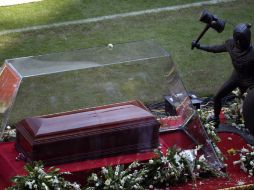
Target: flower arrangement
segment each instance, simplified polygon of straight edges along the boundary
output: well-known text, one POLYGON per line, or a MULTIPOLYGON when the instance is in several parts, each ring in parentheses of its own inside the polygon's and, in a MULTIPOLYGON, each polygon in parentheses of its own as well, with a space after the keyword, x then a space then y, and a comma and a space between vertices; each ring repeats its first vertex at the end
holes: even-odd
POLYGON ((254 146, 248 145, 247 144, 247 148, 241 148, 243 149, 236 151, 239 153, 240 159, 236 161, 233 162, 234 165, 240 165, 240 167, 243 171, 249 175, 249 177, 252 177, 254 172, 254 146))
POLYGON ((203 107, 205 108, 199 109, 197 111, 198 113, 202 123, 210 139, 214 142, 219 142, 221 140, 215 131, 215 123, 212 121, 210 121, 210 117, 211 118, 213 114, 213 110, 208 108, 203 107))
MULTIPOLYGON (((126 189, 130 190, 135 189, 140 190, 147 189, 151 189, 163 187, 163 188, 182 183, 192 179, 195 183, 195 179, 199 177, 216 176, 223 176, 222 172, 216 170, 209 165, 204 155, 197 154, 201 147, 199 146, 191 150, 182 150, 175 147, 167 149, 165 153, 158 149, 155 150, 155 157, 147 162, 140 163, 136 161, 127 166, 122 165, 102 167, 98 173, 92 173, 88 179, 87 183, 87 187, 83 187, 83 190, 116 189, 126 189)), ((28 174, 27 176, 17 176, 13 178, 14 186, 8 188, 8 190, 23 189, 72 189, 82 189, 77 183, 72 183, 65 181, 58 169, 50 168, 48 172, 45 172, 44 168, 41 162, 37 162, 33 166, 27 165, 24 167, 28 174)), ((215 131, 214 123, 208 120, 210 119, 213 113, 212 107, 202 107, 198 111, 201 120, 208 135, 211 139, 218 156, 223 160, 223 155, 215 144, 220 140, 215 131)), ((225 112, 225 116, 232 121, 240 116, 240 112, 234 110, 239 109, 238 102, 237 102, 225 112)), ((248 165, 242 158, 234 164, 241 163, 243 169, 253 175, 254 168, 252 166, 251 157, 245 155, 245 159, 250 161, 248 165)), ((254 160, 254 149, 253 151, 253 162, 254 160)), ((242 156, 245 153, 241 152, 242 156)))
POLYGON ((240 92, 240 90, 238 88, 232 92, 234 95, 235 96, 231 102, 226 106, 222 108, 224 115, 228 123, 229 123, 233 126, 239 129, 244 129, 244 122, 242 112, 243 99, 246 95, 246 93, 242 95, 240 92))
POLYGON ((1 138, 0 141, 6 141, 4 142, 9 141, 11 140, 11 139, 16 137, 16 129, 14 129, 9 126, 7 126, 3 134, 2 140, 1 138))
POLYGON ((16 176, 12 178, 12 182, 16 184, 6 189, 9 190, 59 190, 63 190, 61 189, 70 190, 81 190, 80 185, 76 183, 72 183, 68 181, 67 181, 61 176, 64 174, 68 174, 68 172, 66 173, 61 173, 60 174, 59 169, 53 167, 49 168, 48 172, 45 171, 42 162, 36 162, 32 165, 28 164, 23 167, 27 171, 27 175, 23 176, 16 176))
MULTIPOLYGON (((202 146, 199 146, 194 149, 188 150, 182 150, 175 147, 167 149, 165 153, 158 149, 155 150, 155 157, 145 162, 140 163, 136 161, 127 166, 122 165, 102 167, 100 172, 98 174, 94 173, 91 174, 87 181, 88 186, 81 189, 85 190, 94 190, 105 189, 116 190, 120 189, 137 190, 153 189, 163 187, 163 188, 185 182, 191 179, 194 181, 198 177, 222 176, 220 171, 218 171, 211 167, 203 154, 199 155, 198 153, 202 146)), ((12 182, 16 184, 6 189, 9 190, 20 190, 18 189, 27 190, 31 189, 34 190, 59 190, 63 189, 68 190, 81 190, 80 185, 65 180, 62 176, 64 174, 70 174, 68 173, 60 173, 58 168, 50 167, 46 173, 42 162, 34 162, 33 165, 28 164, 24 167, 28 174, 24 176, 17 176, 12 179, 12 182)))
MULTIPOLYGON (((226 105, 222 107, 222 110, 227 123, 231 124, 232 126, 242 130, 247 130, 244 125, 244 122, 242 112, 243 97, 247 95, 245 94, 241 94, 239 89, 238 88, 232 92, 234 96, 229 102, 226 102, 226 105)), ((213 116, 213 108, 210 106, 205 106, 207 105, 200 107, 202 108, 197 110, 197 111, 209 137, 214 141, 212 142, 219 142, 220 140, 215 131, 215 124, 211 119, 213 116)))
POLYGON ((132 190, 136 189, 138 190, 151 189, 163 187, 167 187, 181 183, 186 182, 190 179, 194 179, 195 182, 196 177, 209 176, 221 176, 221 172, 214 169, 209 165, 204 155, 196 156, 198 155, 197 151, 201 148, 200 146, 195 149, 189 150, 184 151, 175 147, 167 149, 165 154, 160 150, 155 150, 156 156, 152 159, 145 163, 134 162, 128 166, 120 165, 115 166, 103 167, 98 174, 94 173, 88 178, 88 183, 89 187, 86 187, 85 190, 90 190, 109 189, 113 190, 120 189, 127 189, 132 190))
POLYGON ((136 162, 131 163, 126 169, 123 165, 118 165, 114 167, 110 166, 106 167, 102 167, 99 177, 96 173, 92 173, 92 174, 88 179, 88 183, 90 187, 85 188, 86 190, 107 189, 113 189, 111 190, 118 189, 144 189, 141 185, 145 175, 144 171, 139 171, 138 169, 140 165, 140 163, 136 162))

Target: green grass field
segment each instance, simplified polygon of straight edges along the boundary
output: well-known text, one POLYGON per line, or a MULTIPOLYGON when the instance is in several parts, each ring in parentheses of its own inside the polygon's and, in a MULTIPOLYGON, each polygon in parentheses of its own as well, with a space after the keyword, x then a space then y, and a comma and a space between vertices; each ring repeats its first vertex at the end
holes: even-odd
MULTIPOLYGON (((215 93, 217 89, 230 74, 232 68, 228 54, 212 54, 190 49, 190 44, 192 40, 196 38, 205 25, 201 23, 197 20, 202 9, 207 9, 221 17, 234 23, 245 22, 253 23, 254 17, 253 11, 254 5, 254 1, 250 0, 239 0, 231 3, 184 9, 176 11, 167 12, 110 20, 87 24, 69 26, 29 32, 4 35, 0 37, 0 58, 1 62, 8 58, 43 54, 97 46, 102 46, 111 43, 118 43, 148 39, 154 39, 171 54, 178 67, 184 83, 188 90, 196 91, 201 95, 210 95, 215 93)), ((219 34, 212 30, 207 33, 201 41, 202 43, 209 44, 221 43, 232 36, 233 26, 227 25, 225 31, 219 34)), ((170 1, 160 1, 160 6, 145 0, 139 2, 141 6, 128 7, 128 1, 118 1, 124 8, 117 10, 112 10, 113 13, 125 12, 125 11, 149 8, 154 7, 168 6, 170 1)), ((83 17, 98 16, 100 10, 95 14, 90 13, 83 17)), ((80 16, 75 17, 74 11, 70 14, 72 19, 81 18, 80 16)), ((31 4, 25 6, 32 6, 34 10, 40 4, 31 4)), ((3 10, 7 11, 16 8, 1 8, 1 15, 3 10)), ((90 6, 96 6, 96 1, 91 1, 90 6)), ((108 9, 101 15, 106 15, 110 13, 108 9)), ((173 1, 176 3, 191 2, 189 1, 173 1)), ((32 21, 27 21, 28 25, 33 25, 32 21)), ((58 21, 69 20, 65 18, 58 21)), ((16 27, 24 26, 25 20, 22 25, 16 27)), ((45 0, 44 3, 51 2, 45 0)), ((40 20, 35 23, 40 24, 40 20)), ((5 29, 9 28, 6 24, 5 29)), ((52 22, 57 20, 51 19, 52 22)), ((79 10, 76 14, 80 14, 79 10)))
POLYGON ((154 1, 150 0, 63 0, 59 1, 53 0, 44 0, 40 2, 8 7, 0 7, 0 30, 12 29, 36 25, 47 24, 58 22, 61 22, 88 18, 102 16, 141 10, 148 9, 163 7, 202 1, 203 0, 158 0, 154 1))

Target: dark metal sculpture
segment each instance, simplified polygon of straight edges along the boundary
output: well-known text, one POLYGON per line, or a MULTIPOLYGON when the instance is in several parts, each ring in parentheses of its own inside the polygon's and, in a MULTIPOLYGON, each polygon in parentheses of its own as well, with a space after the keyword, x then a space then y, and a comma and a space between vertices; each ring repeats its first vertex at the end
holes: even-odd
MULTIPOLYGON (((220 45, 216 45, 210 46, 200 45, 197 40, 192 42, 192 48, 196 47, 195 48, 214 53, 228 52, 231 58, 234 69, 230 77, 222 86, 217 93, 214 98, 214 120, 216 123, 217 128, 219 124, 219 116, 221 109, 221 102, 222 98, 226 96, 236 88, 238 87, 242 93, 248 92, 247 96, 244 101, 243 108, 243 115, 246 127, 248 128, 250 132, 254 135, 254 116, 253 118, 254 110, 254 49, 251 43, 251 30, 250 32, 251 25, 242 23, 234 27, 233 33, 233 38, 226 40, 226 42, 220 45)), ((218 27, 220 32, 223 27, 218 27)))
POLYGON ((220 33, 224 30, 225 26, 225 21, 212 14, 206 10, 203 10, 201 14, 199 20, 204 23, 206 23, 206 25, 205 27, 198 37, 194 42, 192 45, 192 50, 195 46, 194 45, 199 42, 199 41, 208 30, 209 28, 213 28, 215 30, 219 33, 220 33))

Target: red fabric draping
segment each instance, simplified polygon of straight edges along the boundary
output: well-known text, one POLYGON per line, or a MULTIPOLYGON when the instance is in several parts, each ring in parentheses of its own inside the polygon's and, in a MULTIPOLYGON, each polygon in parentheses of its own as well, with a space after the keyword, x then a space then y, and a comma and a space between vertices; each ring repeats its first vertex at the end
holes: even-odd
MULTIPOLYGON (((220 133, 221 141, 218 145, 221 150, 227 158, 226 162, 228 165, 227 171, 228 171, 230 178, 226 179, 211 178, 199 181, 197 181, 197 189, 202 189, 211 190, 221 188, 236 186, 238 181, 242 181, 247 184, 254 183, 254 177, 249 178, 246 174, 239 169, 239 166, 234 166, 232 163, 233 161, 238 159, 238 157, 227 154, 227 150, 232 148, 236 149, 240 149, 244 146, 247 146, 243 139, 239 136, 235 134, 227 133, 220 133), (232 137, 232 141, 230 138, 227 137, 232 137)), ((84 179, 84 175, 89 173, 103 166, 107 165, 126 164, 131 162, 135 160, 141 160, 139 161, 147 160, 153 156, 153 153, 149 152, 141 153, 124 155, 107 158, 97 159, 64 164, 58 165, 56 167, 60 168, 62 172, 69 171, 74 174, 70 176, 73 180, 77 180, 82 183, 84 179)), ((13 142, 9 143, 0 143, 0 189, 4 189, 4 187, 10 185, 10 178, 16 175, 21 175, 25 173, 23 169, 24 163, 23 161, 16 161, 15 159, 18 153, 16 151, 14 147, 14 143, 13 142)), ((174 145, 178 145, 184 149, 189 149, 194 147, 190 140, 184 133, 180 132, 176 132, 174 133, 166 133, 160 135, 160 142, 163 150, 174 145)), ((192 183, 188 183, 186 184, 181 184, 177 187, 171 188, 169 189, 192 189, 192 183)))
MULTIPOLYGON (((231 155, 226 151, 232 148, 238 150, 244 147, 247 147, 245 142, 243 138, 236 134, 230 133, 219 133, 220 139, 221 137, 221 142, 218 143, 218 146, 226 158, 226 159, 225 163, 229 166, 227 168, 227 172, 229 176, 230 177, 226 179, 222 178, 212 178, 200 180, 197 181, 197 185, 196 189, 199 190, 212 190, 230 187, 235 187, 240 182, 242 182, 246 184, 253 184, 254 182, 254 177, 250 177, 241 170, 239 169, 239 165, 233 165, 233 161, 238 160, 239 160, 239 156, 237 155, 231 155)), ((193 184, 189 183, 188 184, 184 184, 178 187, 170 188, 171 190, 175 190, 186 189, 190 190, 192 189, 192 185, 193 184)))

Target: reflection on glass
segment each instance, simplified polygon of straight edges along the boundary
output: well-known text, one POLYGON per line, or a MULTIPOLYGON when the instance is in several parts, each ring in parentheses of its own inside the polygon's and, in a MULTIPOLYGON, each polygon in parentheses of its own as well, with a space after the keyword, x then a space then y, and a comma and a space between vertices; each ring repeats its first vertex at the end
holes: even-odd
POLYGON ((194 109, 170 55, 153 41, 140 41, 114 45, 113 49, 106 47, 101 47, 64 52, 38 56, 13 59, 5 61, 4 67, 0 75, 0 108, 1 118, 0 139, 7 123, 14 124, 26 117, 50 114, 85 108, 98 106, 133 100, 138 100, 144 103, 161 122, 160 132, 173 133, 183 133, 189 137, 195 145, 199 144, 203 144, 205 154, 209 156, 212 164, 217 167, 220 163, 213 149, 194 109))

